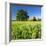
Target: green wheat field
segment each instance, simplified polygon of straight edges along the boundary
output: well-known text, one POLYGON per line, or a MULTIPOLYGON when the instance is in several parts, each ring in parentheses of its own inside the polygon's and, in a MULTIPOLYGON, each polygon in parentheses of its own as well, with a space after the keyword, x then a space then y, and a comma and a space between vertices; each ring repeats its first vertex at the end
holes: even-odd
POLYGON ((11 24, 12 31, 11 35, 12 33, 12 38, 13 40, 22 39, 40 39, 41 37, 41 21, 12 21, 11 24))

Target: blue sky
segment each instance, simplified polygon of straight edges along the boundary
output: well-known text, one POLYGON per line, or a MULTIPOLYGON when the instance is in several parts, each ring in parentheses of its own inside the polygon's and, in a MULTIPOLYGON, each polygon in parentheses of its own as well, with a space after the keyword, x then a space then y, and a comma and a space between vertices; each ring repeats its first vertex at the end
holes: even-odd
POLYGON ((14 19, 15 21, 18 10, 21 10, 22 9, 28 12, 29 19, 30 19, 34 16, 38 18, 41 18, 41 7, 39 6, 34 6, 30 5, 32 6, 28 5, 29 6, 25 5, 15 5, 17 4, 13 5, 15 4, 11 5, 10 10, 11 8, 11 16, 13 21, 14 19))

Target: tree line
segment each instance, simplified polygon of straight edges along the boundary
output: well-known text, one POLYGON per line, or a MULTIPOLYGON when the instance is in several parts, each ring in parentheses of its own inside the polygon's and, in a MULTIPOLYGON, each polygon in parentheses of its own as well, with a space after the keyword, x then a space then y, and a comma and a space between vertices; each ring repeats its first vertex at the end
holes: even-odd
MULTIPOLYGON (((26 11, 22 9, 18 11, 16 17, 16 21, 29 21, 29 17, 27 11, 26 11)), ((36 19, 35 15, 32 20, 33 21, 41 21, 41 19, 37 18, 39 19, 36 19)))

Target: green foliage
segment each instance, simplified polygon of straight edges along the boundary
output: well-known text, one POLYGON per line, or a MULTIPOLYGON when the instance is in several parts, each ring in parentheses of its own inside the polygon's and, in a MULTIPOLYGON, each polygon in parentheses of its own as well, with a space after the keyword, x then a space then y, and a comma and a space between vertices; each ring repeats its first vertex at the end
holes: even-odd
POLYGON ((41 21, 40 17, 39 19, 38 17, 38 21, 41 21))
POLYGON ((36 21, 37 20, 36 17, 33 17, 33 21, 36 21))
POLYGON ((18 11, 16 16, 16 20, 21 21, 23 21, 28 20, 29 16, 28 16, 27 12, 22 9, 18 11))
POLYGON ((36 21, 31 22, 29 21, 14 21, 16 22, 12 22, 12 39, 36 39, 41 38, 41 23, 36 21))

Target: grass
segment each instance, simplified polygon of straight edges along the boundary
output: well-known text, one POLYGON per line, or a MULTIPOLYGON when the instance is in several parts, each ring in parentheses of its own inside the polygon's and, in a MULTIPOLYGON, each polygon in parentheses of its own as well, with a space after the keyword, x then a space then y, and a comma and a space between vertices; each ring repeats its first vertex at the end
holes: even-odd
POLYGON ((41 21, 12 21, 11 27, 12 29, 12 38, 13 40, 20 39, 37 39, 41 38, 41 21))

